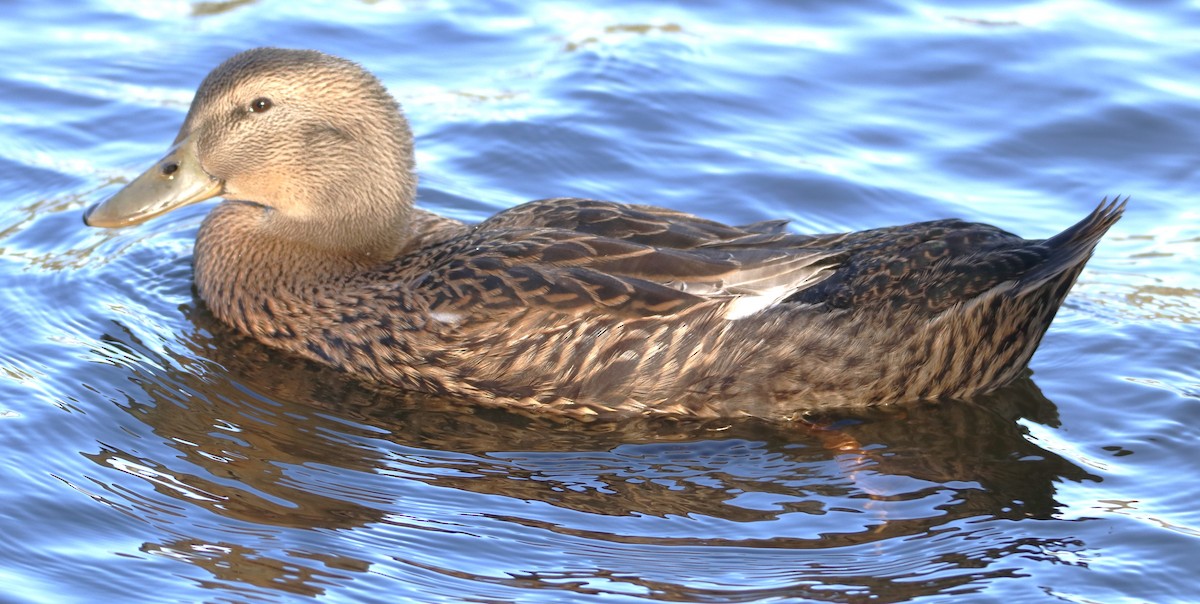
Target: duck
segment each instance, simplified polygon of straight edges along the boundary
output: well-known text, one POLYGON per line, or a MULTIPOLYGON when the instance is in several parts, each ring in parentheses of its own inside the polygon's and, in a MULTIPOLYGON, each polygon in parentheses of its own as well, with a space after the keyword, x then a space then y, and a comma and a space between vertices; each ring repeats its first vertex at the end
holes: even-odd
POLYGON ((539 415, 588 419, 629 416, 786 418, 823 409, 980 397, 1020 377, 1101 237, 1120 219, 1129 198, 1106 199, 1084 219, 1048 239, 1027 239, 986 224, 953 218, 833 234, 794 234, 783 220, 733 226, 673 209, 583 198, 547 198, 518 205, 471 225, 418 208, 413 135, 401 107, 379 79, 353 61, 312 50, 257 48, 241 52, 217 66, 202 82, 166 156, 109 198, 85 210, 86 225, 109 228, 129 227, 186 205, 221 196, 197 231, 192 261, 195 291, 219 321, 267 346, 335 368, 365 383, 539 415))

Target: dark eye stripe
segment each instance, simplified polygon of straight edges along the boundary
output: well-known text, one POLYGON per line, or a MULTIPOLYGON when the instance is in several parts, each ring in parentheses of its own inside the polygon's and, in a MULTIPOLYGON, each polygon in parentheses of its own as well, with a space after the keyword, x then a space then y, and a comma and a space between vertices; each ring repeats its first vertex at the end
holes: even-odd
POLYGON ((250 111, 254 113, 262 113, 268 111, 274 105, 270 99, 263 97, 258 97, 250 103, 250 111))

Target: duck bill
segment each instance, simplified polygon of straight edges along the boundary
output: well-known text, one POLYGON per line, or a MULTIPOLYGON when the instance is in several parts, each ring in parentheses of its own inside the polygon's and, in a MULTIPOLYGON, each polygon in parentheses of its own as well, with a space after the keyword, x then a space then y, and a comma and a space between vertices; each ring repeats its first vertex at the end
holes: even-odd
POLYGON ((203 170, 197 158, 195 143, 190 136, 180 141, 157 163, 108 199, 89 208, 84 215, 84 222, 90 226, 112 228, 138 224, 174 209, 223 194, 223 183, 203 170))

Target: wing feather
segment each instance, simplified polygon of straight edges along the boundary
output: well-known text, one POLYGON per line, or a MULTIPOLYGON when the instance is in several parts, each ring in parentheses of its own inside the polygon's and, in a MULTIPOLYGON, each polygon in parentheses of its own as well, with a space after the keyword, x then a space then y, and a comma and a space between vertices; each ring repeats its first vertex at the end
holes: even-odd
POLYGON ((658 316, 681 313, 706 304, 712 307, 746 297, 763 298, 740 308, 763 308, 823 279, 836 264, 836 254, 793 247, 746 246, 744 242, 750 239, 774 242, 790 236, 780 231, 784 223, 776 220, 737 228, 664 209, 582 200, 542 200, 506 211, 483 223, 456 244, 456 253, 443 255, 447 262, 431 267, 420 287, 431 296, 431 309, 453 313, 521 311, 527 308, 544 308, 567 314, 598 312, 628 316, 658 316))

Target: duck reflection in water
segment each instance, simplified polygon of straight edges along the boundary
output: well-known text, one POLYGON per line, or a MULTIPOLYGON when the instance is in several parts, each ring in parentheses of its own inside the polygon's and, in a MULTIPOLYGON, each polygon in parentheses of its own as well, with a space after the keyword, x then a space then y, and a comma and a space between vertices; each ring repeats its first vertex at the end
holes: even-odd
MULTIPOLYGON (((448 540, 495 526, 629 547, 641 545, 715 548, 820 555, 911 537, 931 536, 970 519, 1052 518, 1060 506, 1054 495, 1058 482, 1096 479, 1075 463, 1032 442, 1018 419, 1056 427, 1056 408, 1027 377, 980 400, 843 410, 809 416, 808 421, 627 419, 619 422, 566 422, 468 405, 425 395, 376 390, 318 365, 274 352, 225 328, 201 305, 183 307, 196 329, 167 347, 165 358, 123 330, 104 338, 110 349, 95 351, 100 359, 151 359, 129 367, 139 388, 112 397, 165 444, 150 454, 106 447, 88 456, 102 466, 119 468, 145 478, 153 492, 113 491, 103 496, 111 506, 134 509, 164 535, 142 549, 189 560, 221 581, 317 595, 329 581, 352 581, 381 562, 364 558, 356 540, 394 540, 396 563, 430 566, 411 552, 423 535, 448 540)), ((980 554, 979 536, 964 536, 932 546, 940 563, 971 571, 915 583, 846 568, 840 580, 884 593, 940 593, 958 583, 1005 575, 1006 570, 988 568, 1007 556, 1076 549, 1080 545, 1034 538, 992 543, 980 554)), ((795 580, 772 595, 828 599, 832 594, 811 588, 832 571, 797 561, 795 580)), ((511 581, 563 588, 560 580, 512 559, 511 581)), ((684 584, 667 587, 633 573, 622 580, 695 597, 684 584)))

